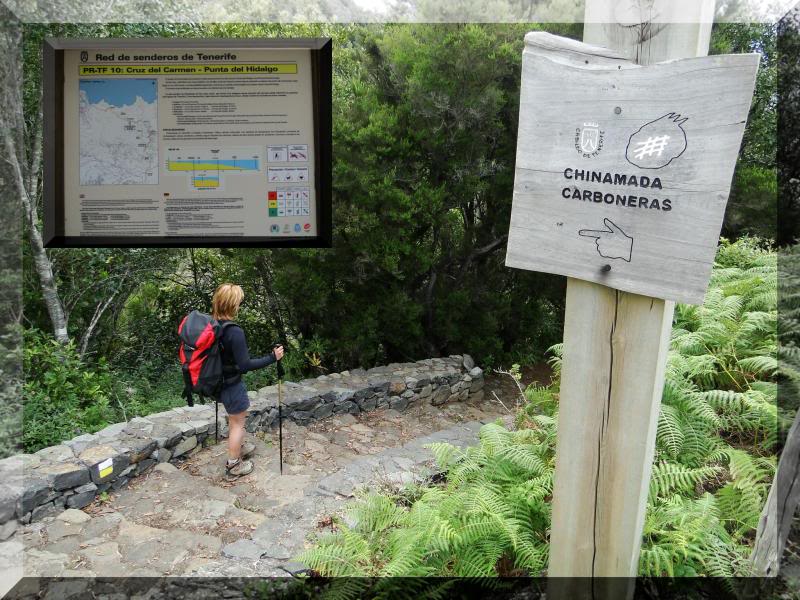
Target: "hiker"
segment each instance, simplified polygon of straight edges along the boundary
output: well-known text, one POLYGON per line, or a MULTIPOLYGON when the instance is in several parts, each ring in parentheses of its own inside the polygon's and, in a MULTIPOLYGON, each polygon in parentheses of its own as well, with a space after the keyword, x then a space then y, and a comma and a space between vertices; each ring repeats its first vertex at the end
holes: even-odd
MULTIPOLYGON (((224 327, 222 334, 222 356, 224 380, 219 399, 228 414, 229 431, 228 442, 228 459, 226 463, 226 476, 237 477, 248 474, 253 470, 253 462, 245 459, 255 451, 255 444, 244 441, 246 416, 250 403, 241 375, 247 372, 267 366, 281 359, 284 353, 283 346, 276 346, 272 353, 260 358, 250 358, 244 333, 239 325, 224 327)), ((236 284, 226 283, 219 286, 214 293, 212 301, 212 317, 221 323, 235 320, 244 295, 242 288, 236 284)))

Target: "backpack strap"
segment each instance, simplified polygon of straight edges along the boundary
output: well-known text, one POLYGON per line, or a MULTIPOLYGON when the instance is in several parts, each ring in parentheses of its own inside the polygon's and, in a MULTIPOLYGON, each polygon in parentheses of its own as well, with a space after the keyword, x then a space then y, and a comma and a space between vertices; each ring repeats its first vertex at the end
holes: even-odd
POLYGON ((231 326, 239 327, 241 328, 238 324, 232 321, 225 321, 219 323, 220 327, 220 339, 223 331, 227 328, 231 326))

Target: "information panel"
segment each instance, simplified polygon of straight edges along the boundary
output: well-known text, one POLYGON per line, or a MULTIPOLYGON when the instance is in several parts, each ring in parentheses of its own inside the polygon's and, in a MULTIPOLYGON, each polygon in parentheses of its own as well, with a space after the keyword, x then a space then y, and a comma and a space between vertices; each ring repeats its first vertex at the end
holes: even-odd
POLYGON ((330 246, 331 48, 329 39, 219 40, 115 40, 46 40, 45 45, 45 144, 45 230, 47 246, 330 246))

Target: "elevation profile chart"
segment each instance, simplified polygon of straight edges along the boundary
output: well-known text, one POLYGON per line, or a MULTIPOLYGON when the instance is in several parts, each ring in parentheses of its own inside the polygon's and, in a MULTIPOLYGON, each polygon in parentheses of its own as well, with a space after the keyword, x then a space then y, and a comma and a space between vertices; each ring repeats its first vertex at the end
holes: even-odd
POLYGON ((259 148, 249 148, 226 149, 208 148, 172 148, 168 149, 165 165, 166 175, 184 176, 189 190, 198 192, 207 191, 223 191, 227 179, 249 176, 263 172, 261 166, 263 161, 259 148))

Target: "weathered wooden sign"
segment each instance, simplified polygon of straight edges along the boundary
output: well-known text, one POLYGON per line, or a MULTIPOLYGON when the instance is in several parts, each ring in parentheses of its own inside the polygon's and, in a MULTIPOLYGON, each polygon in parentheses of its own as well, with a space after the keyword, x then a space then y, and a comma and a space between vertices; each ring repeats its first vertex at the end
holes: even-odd
POLYGON ((632 293, 693 304, 702 303, 711 271, 734 170, 750 106, 759 60, 758 54, 726 55, 686 59, 642 67, 604 50, 536 31, 525 38, 514 194, 506 266, 548 272, 590 281, 632 293), (579 60, 589 47, 592 60, 579 60))

